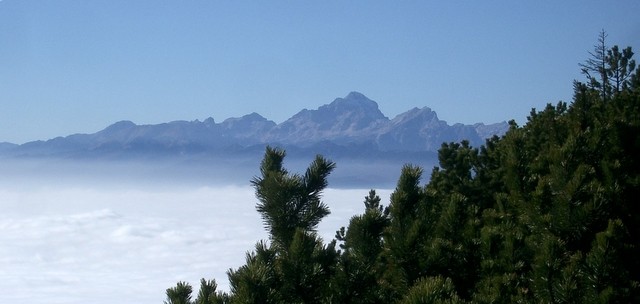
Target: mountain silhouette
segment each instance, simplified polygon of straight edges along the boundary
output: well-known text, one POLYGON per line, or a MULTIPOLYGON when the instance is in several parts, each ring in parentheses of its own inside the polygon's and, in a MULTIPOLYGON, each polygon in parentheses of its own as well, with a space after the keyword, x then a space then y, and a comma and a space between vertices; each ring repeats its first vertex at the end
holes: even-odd
POLYGON ((467 139, 473 146, 480 146, 487 137, 504 134, 508 128, 507 122, 487 125, 479 123, 473 125, 451 124, 439 119, 436 113, 428 107, 414 108, 390 119, 381 112, 376 102, 357 92, 351 92, 346 96, 312 110, 304 109, 278 125, 255 112, 238 118, 230 118, 218 123, 211 117, 201 121, 179 121, 150 125, 138 125, 130 121, 117 122, 98 132, 91 134, 76 134, 43 141, 29 142, 21 145, 3 144, 0 153, 13 156, 96 157, 106 157, 116 155, 120 157, 147 155, 184 155, 208 153, 221 154, 260 150, 266 145, 278 145, 290 150, 320 153, 330 151, 345 156, 361 157, 366 154, 400 155, 404 153, 435 152, 443 142, 457 142, 467 139))

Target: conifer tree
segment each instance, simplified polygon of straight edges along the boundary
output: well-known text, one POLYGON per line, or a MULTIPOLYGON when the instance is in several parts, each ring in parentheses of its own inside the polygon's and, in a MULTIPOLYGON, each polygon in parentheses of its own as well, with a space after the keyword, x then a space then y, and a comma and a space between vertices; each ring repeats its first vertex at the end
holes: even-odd
POLYGON ((636 67, 636 62, 632 58, 634 54, 631 47, 627 47, 620 51, 618 46, 614 45, 611 49, 607 50, 607 75, 612 83, 612 88, 615 94, 627 89, 630 87, 630 79, 636 67))
POLYGON ((397 186, 390 199, 389 213, 390 223, 384 234, 385 250, 385 262, 388 263, 383 279, 389 297, 397 297, 404 293, 422 274, 423 269, 420 265, 420 259, 422 239, 428 234, 425 223, 429 221, 427 217, 422 219, 422 215, 429 215, 424 210, 427 204, 424 189, 419 185, 423 170, 417 166, 405 165, 402 170, 397 186))
POLYGON ((466 302, 458 297, 451 279, 438 276, 434 277, 424 277, 418 280, 414 286, 409 291, 407 295, 400 303, 405 304, 461 304, 466 302))
POLYGON ((607 101, 611 91, 611 88, 609 80, 609 73, 607 73, 607 50, 606 39, 608 35, 603 29, 599 34, 597 43, 594 47, 594 51, 589 53, 591 57, 584 62, 580 64, 583 74, 587 77, 590 88, 598 90, 603 101, 607 101))
POLYGON ((208 281, 204 279, 201 279, 201 283, 197 298, 193 304, 221 304, 228 303, 228 297, 226 294, 216 291, 217 287, 217 284, 215 280, 210 280, 208 281))
MULTIPOLYGON (((364 213, 352 217, 347 227, 335 233, 341 249, 336 251, 336 240, 325 245, 315 232, 318 223, 330 212, 320 197, 335 163, 318 156, 302 175, 289 173, 283 166, 285 151, 268 147, 260 168, 261 175, 252 180, 258 200, 257 208, 269 233, 269 241, 260 241, 252 252, 247 253, 246 264, 228 272, 231 294, 217 293, 215 281, 202 280, 196 303, 570 303, 640 303, 640 204, 635 203, 640 194, 640 85, 631 48, 605 47, 606 34, 602 32, 592 58, 583 64, 588 83, 574 82, 574 102, 550 104, 540 111, 532 110, 526 124, 521 127, 511 120, 509 131, 502 137, 490 138, 481 148, 472 148, 467 142, 443 144, 438 154, 440 163, 425 186, 421 186, 422 168, 404 165, 388 209, 372 189, 364 201, 364 213)), ((167 304, 191 303, 191 286, 180 281, 176 287, 167 289, 167 304)))
POLYGON ((321 200, 321 193, 327 185, 327 177, 335 167, 334 163, 319 156, 311 163, 304 175, 291 174, 282 166, 285 155, 284 150, 267 147, 260 169, 261 175, 252 180, 259 201, 256 208, 261 215, 266 228, 269 232, 270 243, 263 242, 257 243, 255 252, 247 254, 247 264, 236 270, 228 270, 231 285, 231 303, 320 303, 330 298, 332 294, 330 287, 331 278, 334 274, 339 254, 335 249, 335 242, 324 245, 314 231, 322 218, 329 214, 329 209, 321 200))
POLYGON ((341 247, 344 251, 340 260, 340 270, 336 278, 336 286, 340 286, 337 300, 341 303, 386 303, 385 299, 381 292, 378 280, 385 268, 381 255, 383 248, 383 233, 389 224, 388 209, 380 204, 381 198, 372 189, 364 200, 365 212, 361 215, 354 216, 350 219, 347 231, 343 227, 337 234, 338 239, 345 242, 341 247))
POLYGON ((166 304, 191 304, 192 286, 185 282, 178 282, 175 287, 169 288, 166 291, 167 300, 163 302, 166 304))
POLYGON ((261 215, 264 223, 274 244, 287 248, 290 244, 297 229, 301 229, 306 232, 314 232, 321 219, 330 213, 328 207, 320 199, 323 190, 327 185, 327 177, 335 167, 335 163, 331 162, 320 156, 315 159, 308 168, 303 176, 296 174, 291 175, 283 167, 283 160, 286 154, 284 150, 267 147, 260 169, 261 176, 254 178, 251 182, 255 189, 259 202, 256 208, 261 215))

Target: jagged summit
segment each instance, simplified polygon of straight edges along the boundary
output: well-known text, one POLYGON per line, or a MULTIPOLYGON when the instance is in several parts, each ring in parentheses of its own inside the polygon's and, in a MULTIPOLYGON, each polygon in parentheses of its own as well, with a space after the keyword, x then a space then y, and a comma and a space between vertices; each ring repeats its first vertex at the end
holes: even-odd
POLYGON ((416 121, 416 120, 422 123, 426 123, 447 124, 438 118, 437 113, 433 111, 429 107, 425 107, 421 108, 414 107, 414 108, 406 112, 402 113, 398 115, 392 120, 392 124, 401 124, 411 120, 416 121))
POLYGON ((361 93, 352 92, 343 98, 337 98, 329 104, 324 105, 315 110, 303 110, 276 127, 270 134, 270 140, 280 139, 280 142, 309 144, 317 141, 330 140, 339 142, 362 141, 363 137, 369 136, 382 125, 388 122, 388 118, 384 116, 378 107, 377 103, 369 99, 361 93))

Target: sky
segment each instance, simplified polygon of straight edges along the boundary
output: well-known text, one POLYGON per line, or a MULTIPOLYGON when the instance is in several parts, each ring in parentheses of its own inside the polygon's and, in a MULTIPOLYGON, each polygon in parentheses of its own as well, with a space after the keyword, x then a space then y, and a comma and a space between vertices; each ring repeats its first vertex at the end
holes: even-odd
POLYGON ((499 122, 514 119, 522 125, 532 108, 543 108, 548 102, 571 101, 573 79, 583 79, 578 64, 587 59, 600 31, 606 29, 608 45, 640 47, 640 0, 626 0, 610 2, 584 0, 556 1, 195 1, 61 0, 0 0, 0 142, 21 143, 77 133, 94 133, 119 120, 130 120, 138 124, 153 124, 179 120, 203 120, 212 116, 217 122, 255 112, 279 123, 303 109, 315 109, 353 91, 361 92, 378 103, 381 111, 391 118, 412 108, 428 106, 449 123, 499 122))

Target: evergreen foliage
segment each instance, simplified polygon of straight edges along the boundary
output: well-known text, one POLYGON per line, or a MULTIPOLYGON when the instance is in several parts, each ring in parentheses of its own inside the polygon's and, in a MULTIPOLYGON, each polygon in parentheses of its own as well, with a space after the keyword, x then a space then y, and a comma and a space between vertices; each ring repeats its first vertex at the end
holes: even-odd
POLYGON ((191 304, 191 299, 192 287, 188 283, 184 282, 178 282, 176 286, 166 290, 167 300, 163 303, 168 304, 191 304))
POLYGON ((409 291, 406 297, 400 302, 403 304, 452 304, 465 303, 457 295, 453 286, 451 279, 447 278, 446 279, 439 277, 426 277, 419 279, 413 287, 409 291))
POLYGON ((213 280, 208 281, 204 279, 201 279, 201 284, 199 292, 195 301, 191 301, 191 298, 193 289, 187 282, 178 282, 176 286, 166 290, 167 300, 163 302, 166 304, 219 304, 228 303, 228 295, 224 293, 216 291, 217 287, 217 283, 213 280))
POLYGON ((310 164, 304 175, 291 174, 282 166, 285 155, 284 150, 267 147, 261 166, 261 175, 252 180, 259 202, 256 208, 261 215, 266 228, 269 232, 270 243, 264 242, 257 243, 255 252, 247 254, 247 264, 236 270, 228 270, 232 294, 231 303, 314 303, 327 302, 332 295, 331 284, 340 254, 335 248, 335 241, 325 245, 315 233, 315 229, 322 218, 329 214, 329 209, 320 199, 322 192, 327 185, 327 177, 335 167, 334 163, 319 156, 310 164))
MULTIPOLYGON (((423 169, 412 165, 404 165, 389 206, 384 207, 374 189, 365 197, 363 214, 352 216, 348 226, 337 231, 335 240, 326 245, 315 233, 316 225, 330 212, 320 197, 335 163, 318 156, 303 174, 290 174, 283 166, 285 151, 267 147, 260 169, 261 175, 252 180, 258 200, 257 208, 269 233, 269 240, 258 242, 254 251, 247 253, 246 265, 228 272, 231 288, 230 294, 216 293, 215 281, 203 281, 196 303, 640 303, 640 204, 635 203, 640 194, 640 82, 631 48, 607 47, 603 30, 591 58, 581 65, 588 82, 575 82, 573 103, 550 104, 540 111, 532 110, 524 127, 510 121, 511 129, 502 137, 489 138, 483 147, 473 148, 468 142, 444 143, 439 152, 439 166, 433 169, 429 183, 421 185, 423 169)), ((182 282, 167 290, 167 304, 190 303, 191 287, 182 282)))

